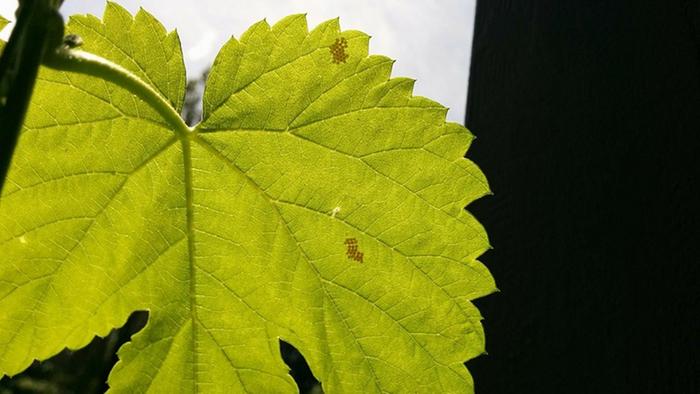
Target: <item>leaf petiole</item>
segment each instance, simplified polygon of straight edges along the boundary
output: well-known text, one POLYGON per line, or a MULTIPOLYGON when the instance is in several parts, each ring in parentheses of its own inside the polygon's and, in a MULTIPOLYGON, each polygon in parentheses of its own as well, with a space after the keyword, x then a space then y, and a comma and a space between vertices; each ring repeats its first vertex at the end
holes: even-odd
POLYGON ((129 70, 107 59, 85 51, 74 49, 67 45, 62 45, 52 53, 44 57, 43 65, 61 71, 68 71, 93 76, 113 83, 128 90, 140 98, 158 112, 173 128, 180 138, 187 138, 194 130, 189 128, 181 117, 164 97, 151 86, 129 70))

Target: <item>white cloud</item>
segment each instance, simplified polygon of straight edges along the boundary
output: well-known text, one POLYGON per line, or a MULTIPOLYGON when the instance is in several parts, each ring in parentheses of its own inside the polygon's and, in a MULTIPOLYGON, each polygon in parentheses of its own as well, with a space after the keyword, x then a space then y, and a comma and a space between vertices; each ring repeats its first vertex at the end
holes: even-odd
POLYGON ((202 26, 200 36, 195 45, 190 48, 185 48, 186 51, 184 55, 187 60, 191 63, 207 64, 206 63, 211 61, 211 55, 215 53, 216 49, 215 47, 217 36, 216 31, 210 27, 202 26))
MULTIPOLYGON (((181 38, 189 76, 196 76, 213 62, 219 47, 232 35, 238 37, 254 22, 266 18, 271 24, 285 16, 294 13, 306 13, 310 28, 329 18, 340 17, 342 28, 361 30, 371 35, 370 52, 397 59, 393 72, 393 76, 405 76, 417 79, 414 94, 425 96, 451 108, 448 114, 450 120, 462 123, 464 117, 475 6, 475 0, 268 0, 204 0, 175 2, 159 0, 118 0, 121 4, 132 12, 136 12, 140 6, 152 13, 170 30, 177 28, 181 38)), ((105 3, 94 0, 66 0, 63 7, 64 14, 87 13, 101 15, 105 3)), ((7 17, 16 1, 2 0, 0 13, 7 17)))

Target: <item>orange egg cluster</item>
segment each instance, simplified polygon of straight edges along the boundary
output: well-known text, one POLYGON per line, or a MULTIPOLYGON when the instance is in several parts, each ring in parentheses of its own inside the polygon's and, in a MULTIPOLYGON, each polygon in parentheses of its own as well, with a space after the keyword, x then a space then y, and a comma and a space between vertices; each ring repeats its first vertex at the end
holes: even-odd
POLYGON ((354 238, 347 238, 344 243, 347 247, 347 251, 346 253, 347 257, 356 261, 363 263, 363 253, 358 250, 358 241, 354 238))
POLYGON ((345 63, 349 55, 344 51, 348 46, 347 40, 342 37, 336 39, 334 44, 330 46, 330 51, 333 56, 333 62, 336 64, 345 63))

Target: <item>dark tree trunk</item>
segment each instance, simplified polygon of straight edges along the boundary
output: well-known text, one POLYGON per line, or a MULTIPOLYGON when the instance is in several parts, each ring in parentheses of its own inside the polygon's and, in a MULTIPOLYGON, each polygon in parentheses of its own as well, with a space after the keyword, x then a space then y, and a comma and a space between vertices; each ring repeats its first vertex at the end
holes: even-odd
POLYGON ((495 196, 478 201, 470 208, 486 227, 496 248, 482 257, 496 278, 501 292, 477 302, 485 317, 488 355, 469 362, 479 393, 700 393, 699 379, 698 254, 698 145, 700 129, 700 8, 699 1, 642 1, 482 0, 478 2, 466 123, 478 138, 469 154, 490 179, 495 196))

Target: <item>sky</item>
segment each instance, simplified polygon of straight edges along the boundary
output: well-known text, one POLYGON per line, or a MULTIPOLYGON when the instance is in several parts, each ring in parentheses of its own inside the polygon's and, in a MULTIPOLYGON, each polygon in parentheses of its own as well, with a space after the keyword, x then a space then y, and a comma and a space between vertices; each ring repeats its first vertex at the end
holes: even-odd
MULTIPOLYGON (((272 25, 284 16, 295 13, 306 13, 310 29, 325 20, 339 17, 342 30, 360 30, 372 36, 369 53, 384 55, 397 60, 391 76, 402 76, 416 79, 414 95, 426 96, 450 108, 447 119, 463 124, 464 119, 476 0, 219 0, 171 1, 165 0, 116 0, 134 14, 141 6, 162 22, 169 31, 177 28, 182 43, 188 77, 195 78, 212 63, 219 49, 232 35, 238 37, 252 24, 264 18, 272 25)), ((106 3, 99 0, 65 0, 61 11, 65 16, 89 13, 101 16, 106 3)), ((0 0, 0 15, 12 21, 18 0, 0 0)), ((11 24, 0 36, 6 40, 11 24)))

